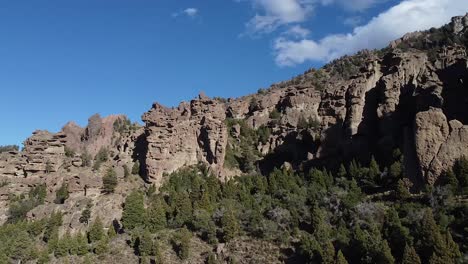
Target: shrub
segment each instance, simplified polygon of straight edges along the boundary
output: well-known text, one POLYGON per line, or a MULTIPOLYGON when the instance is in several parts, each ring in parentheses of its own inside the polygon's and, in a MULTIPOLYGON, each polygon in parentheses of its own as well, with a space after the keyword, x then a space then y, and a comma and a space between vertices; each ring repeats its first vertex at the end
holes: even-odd
POLYGON ((269 117, 270 119, 277 120, 281 118, 281 114, 276 108, 274 109, 270 112, 269 117))
POLYGON ((15 145, 2 145, 4 146, 0 146, 0 153, 8 152, 13 151, 19 151, 19 146, 15 145))
POLYGON ((140 173, 140 162, 138 160, 133 164, 132 169, 132 174, 135 175, 139 175, 140 173))
POLYGON ((82 167, 87 167, 91 166, 91 161, 92 157, 91 156, 88 152, 83 152, 85 153, 81 154, 82 167))
POLYGON ((75 155, 75 151, 72 149, 66 146, 64 148, 66 158, 67 157, 74 157, 75 155))
POLYGON ((129 169, 127 165, 125 163, 123 166, 124 178, 127 179, 130 175, 129 169))
POLYGON ((88 202, 85 209, 83 210, 79 219, 79 222, 82 223, 88 224, 91 217, 91 209, 93 204, 91 203, 93 202, 88 202))
POLYGON ((56 197, 54 201, 57 204, 64 204, 65 200, 69 198, 68 184, 64 183, 57 191, 56 193, 56 197))
POLYGON ((261 125, 257 131, 258 136, 259 140, 262 144, 266 144, 267 143, 269 139, 271 134, 271 130, 270 128, 263 125, 262 126, 261 125))
POLYGON ((99 170, 100 167, 102 163, 107 162, 109 158, 109 150, 105 147, 101 147, 101 148, 97 154, 96 154, 95 158, 95 162, 93 168, 95 170, 99 170))

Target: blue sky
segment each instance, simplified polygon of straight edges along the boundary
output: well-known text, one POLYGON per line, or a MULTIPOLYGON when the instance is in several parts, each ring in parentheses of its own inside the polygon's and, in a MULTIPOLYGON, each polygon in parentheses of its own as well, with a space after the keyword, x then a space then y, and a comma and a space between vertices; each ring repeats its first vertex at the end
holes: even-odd
POLYGON ((168 106, 174 106, 183 100, 190 100, 203 90, 210 96, 235 97, 254 92, 275 82, 288 79, 312 67, 319 67, 331 59, 364 48, 382 47, 390 40, 406 32, 443 24, 453 15, 460 15, 468 10, 468 1, 436 0, 206 0, 193 1, 175 0, 20 0, 12 1, 0 0, 0 118, 2 125, 0 132, 0 144, 19 144, 36 129, 59 130, 67 122, 72 120, 84 126, 89 116, 97 112, 104 116, 115 113, 127 114, 133 121, 140 121, 140 117, 156 101, 168 106), (418 22, 412 23, 408 16, 418 22))

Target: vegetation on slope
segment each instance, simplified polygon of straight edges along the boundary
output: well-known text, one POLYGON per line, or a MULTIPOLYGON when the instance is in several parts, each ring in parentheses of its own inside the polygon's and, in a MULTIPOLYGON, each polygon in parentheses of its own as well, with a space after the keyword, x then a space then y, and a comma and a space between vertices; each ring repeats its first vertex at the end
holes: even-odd
MULTIPOLYGON (((26 222, 23 214, 15 214, 10 223, 0 227, 0 260, 8 261, 38 259, 41 264, 54 257, 106 255, 111 249, 111 241, 124 238, 135 254, 145 261, 153 260, 157 263, 164 263, 164 250, 173 250, 181 260, 192 257, 191 241, 196 237, 213 247, 221 243, 228 243, 244 237, 272 243, 287 252, 280 259, 303 263, 416 263, 454 263, 467 253, 468 206, 461 198, 468 193, 468 159, 460 159, 452 171, 447 172, 444 182, 417 195, 410 195, 400 176, 394 181, 393 190, 377 194, 367 194, 362 188, 373 178, 379 177, 379 166, 372 161, 367 168, 353 162, 347 166, 341 166, 336 171, 314 168, 307 173, 298 174, 288 170, 276 170, 267 177, 255 174, 235 178, 223 184, 202 166, 186 168, 169 175, 166 182, 157 193, 135 190, 126 197, 121 224, 106 229, 98 218, 90 225, 87 234, 58 235, 58 228, 61 223, 60 213, 52 215, 49 219, 33 222, 26 222), (169 239, 161 238, 169 234, 169 239)), ((44 196, 42 190, 35 190, 22 200, 41 202, 44 196)), ((83 223, 91 217, 83 214, 83 223)), ((207 259, 216 257, 209 255, 207 259)))

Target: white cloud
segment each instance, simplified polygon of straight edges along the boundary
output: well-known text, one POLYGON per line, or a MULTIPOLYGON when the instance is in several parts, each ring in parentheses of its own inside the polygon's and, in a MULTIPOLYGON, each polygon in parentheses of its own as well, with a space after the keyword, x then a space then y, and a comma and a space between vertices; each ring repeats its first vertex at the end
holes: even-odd
POLYGON ((196 8, 187 8, 183 10, 182 11, 173 13, 172 16, 173 18, 178 17, 182 15, 184 15, 192 18, 196 16, 199 12, 200 11, 196 8))
POLYGON ((281 34, 284 36, 288 36, 294 38, 303 38, 307 37, 310 33, 310 30, 306 29, 299 25, 295 25, 291 27, 286 31, 281 34))
POLYGON ((345 9, 349 11, 363 11, 372 7, 378 4, 388 1, 389 0, 321 0, 321 4, 324 5, 337 4, 341 6, 345 9))
POLYGON ((196 8, 188 8, 183 11, 187 16, 193 17, 197 15, 198 13, 198 9, 196 8))
POLYGON ((386 46, 390 41, 398 38, 408 32, 427 29, 434 27, 438 27, 449 22, 451 17, 464 14, 468 9, 468 1, 464 0, 405 0, 386 11, 378 15, 365 25, 357 27, 350 33, 346 34, 335 34, 329 35, 317 41, 308 39, 304 39, 296 41, 282 37, 276 39, 274 46, 276 56, 275 60, 278 65, 285 66, 300 64, 306 61, 317 61, 326 62, 346 54, 351 54, 363 49, 381 48, 386 46))
POLYGON ((362 23, 362 17, 358 16, 351 16, 353 17, 349 17, 345 19, 344 18, 343 24, 347 26, 350 26, 355 27, 362 23))
POLYGON ((254 6, 260 13, 255 15, 247 24, 248 30, 252 33, 268 33, 273 31, 282 25, 293 23, 302 22, 306 19, 313 9, 313 4, 316 0, 252 0, 254 6))

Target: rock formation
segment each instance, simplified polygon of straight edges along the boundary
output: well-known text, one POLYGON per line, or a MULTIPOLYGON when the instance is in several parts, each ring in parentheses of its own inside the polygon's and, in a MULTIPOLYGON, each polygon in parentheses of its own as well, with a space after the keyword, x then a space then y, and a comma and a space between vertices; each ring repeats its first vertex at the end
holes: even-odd
POLYGON ((236 144, 242 131, 240 125, 228 126, 229 120, 243 120, 251 129, 267 131, 262 141, 254 142, 258 166, 265 174, 272 168, 287 164, 295 169, 306 169, 310 166, 317 165, 336 166, 335 162, 348 161, 354 158, 366 162, 374 155, 385 164, 385 157, 398 147, 404 154, 406 175, 416 184, 428 183, 433 185, 442 173, 453 165, 455 160, 468 153, 467 143, 468 107, 468 60, 466 52, 467 44, 468 16, 453 18, 452 22, 443 28, 408 34, 380 51, 365 51, 333 61, 320 69, 312 69, 288 81, 276 84, 255 94, 235 99, 212 99, 203 94, 189 102, 183 102, 178 107, 168 108, 157 103, 142 117, 146 127, 124 132, 119 130, 125 117, 118 115, 102 118, 98 115, 92 116, 86 129, 72 123, 66 124, 60 132, 55 134, 44 131, 37 131, 27 140, 23 151, 0 154, 0 177, 7 179, 20 178, 30 179, 38 175, 80 166, 79 155, 89 153, 93 158, 103 146, 110 150, 116 166, 140 162, 148 180, 160 186, 164 175, 185 166, 204 162, 222 181, 235 174, 223 164, 231 144, 236 144), (74 157, 66 157, 66 151, 72 150, 74 157))
POLYGON ((157 185, 161 183, 163 173, 170 173, 181 167, 196 164, 200 162, 204 162, 210 166, 216 174, 222 177, 221 173, 223 168, 225 151, 227 142, 227 127, 224 121, 226 117, 224 104, 201 95, 197 100, 193 100, 189 103, 182 103, 176 108, 167 108, 158 104, 154 104, 151 110, 143 115, 143 119, 146 124, 145 130, 148 147, 146 157, 146 167, 149 178, 157 185))

